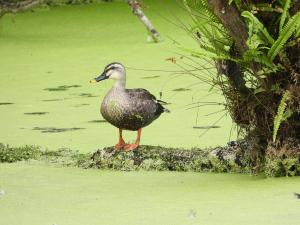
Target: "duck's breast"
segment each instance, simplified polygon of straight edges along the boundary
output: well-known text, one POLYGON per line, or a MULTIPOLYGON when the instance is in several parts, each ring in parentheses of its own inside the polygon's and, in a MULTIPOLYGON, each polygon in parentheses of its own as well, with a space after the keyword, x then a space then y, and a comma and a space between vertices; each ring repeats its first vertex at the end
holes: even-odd
POLYGON ((124 119, 124 115, 127 107, 126 105, 128 101, 125 100, 126 96, 121 91, 117 91, 113 89, 111 89, 104 98, 100 110, 103 117, 106 120, 113 125, 117 127, 120 127, 120 125, 124 119))
POLYGON ((146 98, 139 94, 136 90, 134 94, 127 90, 121 91, 112 89, 105 97, 102 103, 101 108, 101 113, 104 118, 110 123, 115 126, 119 128, 130 130, 136 130, 140 128, 144 127, 150 124, 154 120, 160 116, 161 112, 157 103, 151 98, 146 98))

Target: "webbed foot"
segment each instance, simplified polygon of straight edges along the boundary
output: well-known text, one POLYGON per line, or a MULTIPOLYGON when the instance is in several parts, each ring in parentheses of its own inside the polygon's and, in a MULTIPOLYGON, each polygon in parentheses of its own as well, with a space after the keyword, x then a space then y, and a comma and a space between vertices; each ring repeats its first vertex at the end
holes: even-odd
POLYGON ((140 145, 136 143, 134 144, 125 144, 124 149, 125 153, 126 152, 132 151, 138 148, 139 146, 140 145))

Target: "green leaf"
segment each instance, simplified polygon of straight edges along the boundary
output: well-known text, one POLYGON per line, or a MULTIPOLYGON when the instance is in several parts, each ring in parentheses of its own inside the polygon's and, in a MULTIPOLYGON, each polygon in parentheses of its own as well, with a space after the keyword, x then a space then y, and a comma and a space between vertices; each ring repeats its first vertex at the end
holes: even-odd
POLYGON ((262 87, 260 87, 254 90, 254 94, 258 94, 259 93, 267 91, 262 87))
POLYGON ((274 119, 273 134, 273 142, 275 142, 279 128, 282 122, 288 118, 288 117, 292 115, 292 112, 286 112, 287 103, 288 97, 289 99, 290 94, 288 90, 286 90, 282 97, 282 98, 278 107, 277 113, 274 119))
POLYGON ((230 6, 233 1, 239 10, 241 6, 241 0, 229 0, 228 4, 229 4, 230 6))
POLYGON ((299 12, 292 17, 291 17, 283 29, 278 38, 274 43, 268 53, 268 57, 269 57, 272 62, 282 49, 288 40, 293 34, 294 33, 297 35, 300 29, 300 12, 299 12))
POLYGON ((280 23, 279 28, 280 32, 279 33, 283 32, 282 31, 282 29, 284 25, 288 12, 288 9, 289 11, 291 1, 290 0, 286 0, 284 7, 283 13, 282 14, 280 18, 280 23))
POLYGON ((274 42, 274 40, 267 30, 265 26, 250 12, 249 11, 245 11, 240 14, 248 20, 248 23, 249 31, 251 31, 251 34, 248 34, 252 36, 254 32, 259 32, 266 41, 267 39, 268 44, 272 45, 274 42), (250 29, 251 27, 251 30, 250 29))

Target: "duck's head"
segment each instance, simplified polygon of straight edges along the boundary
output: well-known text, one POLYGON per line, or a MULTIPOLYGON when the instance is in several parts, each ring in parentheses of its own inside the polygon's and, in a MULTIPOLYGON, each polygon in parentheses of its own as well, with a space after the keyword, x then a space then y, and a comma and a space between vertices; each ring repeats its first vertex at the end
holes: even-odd
POLYGON ((116 63, 116 62, 108 64, 106 67, 105 66, 103 73, 89 82, 93 83, 108 79, 113 79, 113 80, 125 82, 126 78, 126 73, 125 68, 121 63, 116 63))

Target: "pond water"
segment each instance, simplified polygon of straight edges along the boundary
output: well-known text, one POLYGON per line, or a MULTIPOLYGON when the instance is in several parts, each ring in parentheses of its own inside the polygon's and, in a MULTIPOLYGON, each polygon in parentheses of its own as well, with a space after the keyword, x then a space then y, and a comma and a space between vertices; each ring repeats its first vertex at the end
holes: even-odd
MULTIPOLYGON (((209 86, 186 74, 178 75, 166 72, 134 70, 133 68, 157 70, 179 70, 178 66, 165 60, 175 56, 180 50, 173 44, 173 40, 183 43, 184 47, 196 49, 197 45, 187 35, 184 31, 171 24, 168 20, 179 24, 178 20, 188 21, 187 15, 172 1, 145 1, 147 14, 162 35, 164 40, 159 44, 148 43, 145 29, 123 2, 45 8, 15 15, 8 15, 0 20, 0 142, 14 145, 34 144, 52 149, 67 147, 85 152, 93 151, 98 148, 115 144, 117 137, 117 129, 105 122, 99 112, 99 106, 103 97, 112 85, 110 81, 95 85, 90 85, 89 80, 99 74, 105 65, 113 61, 118 61, 129 67, 127 71, 127 83, 130 88, 146 88, 158 97, 161 91, 163 100, 171 103, 168 107, 171 111, 143 130, 142 144, 176 147, 202 147, 222 145, 229 141, 232 124, 229 117, 224 117, 224 112, 210 114, 224 109, 222 107, 210 105, 200 108, 197 118, 197 108, 189 110, 190 104, 200 101, 224 102, 221 95, 210 90, 209 86), (210 127, 209 131, 202 135, 210 127)), ((294 192, 300 192, 299 178, 266 179, 248 175, 157 172, 118 172, 55 167, 36 162, 25 162, 12 164, 0 164, 0 224, 19 225, 39 225, 43 224, 70 225, 94 224, 117 225, 151 225, 155 224, 172 225, 192 224, 215 225, 254 225, 279 224, 298 225, 300 220, 299 207, 300 201, 294 197, 294 192)), ((126 140, 133 140, 136 134, 132 132, 126 132, 126 140)))
POLYGON ((192 224, 207 225, 264 225, 268 224, 277 225, 287 224, 292 225, 298 225, 300 217, 299 213, 300 199, 295 198, 294 192, 300 192, 299 178, 271 178, 267 179, 248 175, 162 172, 124 172, 102 171, 91 169, 85 170, 73 168, 57 168, 49 166, 24 163, 16 164, 0 164, 0 191, 6 194, 0 195, 0 224, 19 225, 61 224, 68 225, 96 224, 115 225, 151 225, 155 224, 174 225, 192 224))
MULTIPOLYGON (((121 2, 44 8, 30 12, 4 16, 0 22, 0 134, 0 141, 14 146, 28 144, 34 144, 53 149, 68 147, 85 152, 93 151, 101 147, 114 145, 117 141, 117 129, 102 120, 99 110, 102 99, 113 83, 108 81, 95 85, 89 84, 89 80, 99 74, 107 63, 118 61, 127 66, 127 84, 129 88, 145 88, 157 96, 162 92, 162 99, 171 103, 168 107, 172 113, 162 115, 158 120, 143 130, 142 144, 176 147, 205 147, 225 144, 230 138, 235 139, 230 133, 232 125, 231 121, 224 111, 211 114, 224 108, 219 105, 210 105, 201 107, 197 115, 197 108, 188 110, 192 103, 199 101, 210 101, 223 102, 222 96, 214 91, 209 91, 210 87, 189 75, 169 73, 158 71, 142 71, 133 69, 160 70, 180 70, 180 68, 166 59, 175 56, 179 58, 177 53, 182 52, 172 40, 182 43, 184 47, 196 49, 198 45, 182 30, 168 21, 180 24, 179 20, 189 23, 187 16, 174 1, 145 1, 146 13, 161 33, 164 40, 157 44, 147 42, 147 35, 144 27, 132 13, 126 4, 121 2), (201 136, 209 128, 208 132, 201 136), (221 117, 218 123, 214 124, 221 117)), ((136 132, 125 132, 126 140, 134 141, 136 132)))

